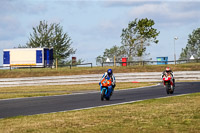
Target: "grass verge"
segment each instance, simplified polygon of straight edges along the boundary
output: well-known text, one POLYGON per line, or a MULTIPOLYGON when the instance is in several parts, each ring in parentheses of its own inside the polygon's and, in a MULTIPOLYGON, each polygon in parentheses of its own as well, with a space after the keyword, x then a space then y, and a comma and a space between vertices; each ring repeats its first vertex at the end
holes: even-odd
MULTIPOLYGON (((59 85, 41 86, 29 86, 11 87, 6 87, 0 88, 0 99, 16 98, 27 97, 45 96, 58 95, 69 94, 77 92, 88 91, 99 91, 100 89, 99 85, 96 83, 97 84, 72 85, 59 85)), ((123 82, 121 83, 117 83, 115 88, 116 90, 120 89, 133 88, 143 87, 147 86, 156 85, 156 83, 139 83, 123 82)))
POLYGON ((127 133, 131 132, 166 133, 176 132, 186 133, 190 132, 192 133, 196 133, 200 132, 200 93, 191 94, 182 96, 171 97, 159 99, 154 99, 148 100, 132 103, 120 105, 83 110, 54 113, 28 116, 22 116, 14 117, 10 118, 0 119, 0 132, 5 133, 15 132, 18 133, 39 133, 43 132, 47 133, 62 132, 82 132, 91 132, 100 133, 104 132, 127 133))

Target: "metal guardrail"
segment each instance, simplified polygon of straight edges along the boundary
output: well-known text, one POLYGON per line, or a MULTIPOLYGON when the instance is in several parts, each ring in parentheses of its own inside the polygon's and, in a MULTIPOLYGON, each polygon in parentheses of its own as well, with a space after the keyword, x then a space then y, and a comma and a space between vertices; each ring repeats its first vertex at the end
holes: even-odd
POLYGON ((85 65, 90 65, 91 69, 93 67, 92 63, 84 63, 82 64, 69 65, 58 65, 58 67, 62 67, 69 66, 71 70, 72 67, 75 67, 85 65))
MULTIPOLYGON (((50 69, 55 68, 57 68, 53 65, 44 65, 46 66, 42 65, 12 65, 10 66, 0 66, 0 68, 6 68, 11 70, 15 68, 21 68, 19 69, 26 68, 30 69, 35 68, 52 68, 50 69)), ((84 64, 80 64, 68 65, 57 65, 60 67, 66 67, 66 66, 70 67, 71 70, 72 68, 73 67, 79 66, 82 65, 80 66, 85 65, 90 65, 91 69, 93 67, 92 63, 82 63, 84 64)))
POLYGON ((33 68, 51 68, 52 70, 53 66, 49 66, 39 65, 12 65, 10 66, 0 66, 0 68, 5 68, 6 70, 6 68, 11 70, 17 68, 23 69, 24 68, 32 69, 33 68))
POLYGON ((159 65, 163 64, 163 65, 167 64, 165 65, 170 64, 176 64, 174 63, 178 64, 191 63, 200 63, 200 59, 195 59, 191 60, 176 60, 176 62, 174 61, 135 61, 119 62, 105 62, 101 63, 102 67, 105 66, 115 66, 116 63, 116 66, 122 66, 123 63, 126 63, 126 66, 140 65, 144 66, 145 65, 159 65))

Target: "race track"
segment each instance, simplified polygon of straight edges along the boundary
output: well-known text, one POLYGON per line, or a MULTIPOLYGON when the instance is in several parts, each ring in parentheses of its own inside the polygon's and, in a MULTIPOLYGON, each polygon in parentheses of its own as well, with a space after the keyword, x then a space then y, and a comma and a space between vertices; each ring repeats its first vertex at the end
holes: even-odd
POLYGON ((183 83, 176 83, 176 86, 175 93, 171 95, 166 94, 165 88, 161 85, 156 86, 133 89, 115 91, 110 101, 101 101, 100 98, 100 91, 98 92, 83 93, 67 95, 56 96, 38 97, 30 98, 12 99, 4 100, 0 100, 0 118, 4 118, 22 115, 30 115, 46 113, 57 112, 73 110, 77 110, 87 108, 93 108, 93 107, 109 105, 125 103, 131 102, 148 99, 159 98, 163 97, 180 95, 192 93, 200 92, 200 82, 187 82, 183 83))

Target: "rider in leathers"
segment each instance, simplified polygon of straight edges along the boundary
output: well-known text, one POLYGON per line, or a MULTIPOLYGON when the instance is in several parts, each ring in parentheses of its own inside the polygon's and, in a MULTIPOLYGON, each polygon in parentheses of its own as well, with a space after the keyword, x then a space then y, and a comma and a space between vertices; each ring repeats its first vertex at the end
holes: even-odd
MULTIPOLYGON (((162 72, 161 78, 163 78, 165 74, 165 77, 168 73, 169 74, 172 76, 172 80, 174 88, 175 88, 175 80, 173 72, 170 68, 171 67, 166 67, 166 70, 162 72)), ((164 85, 165 87, 165 84, 164 85)))
POLYGON ((113 74, 112 69, 108 69, 107 72, 105 72, 100 81, 99 84, 102 90, 102 88, 101 81, 105 78, 111 78, 112 83, 111 86, 108 86, 109 90, 111 87, 112 91, 111 94, 112 96, 112 92, 113 92, 116 85, 114 84, 116 83, 115 76, 113 74))

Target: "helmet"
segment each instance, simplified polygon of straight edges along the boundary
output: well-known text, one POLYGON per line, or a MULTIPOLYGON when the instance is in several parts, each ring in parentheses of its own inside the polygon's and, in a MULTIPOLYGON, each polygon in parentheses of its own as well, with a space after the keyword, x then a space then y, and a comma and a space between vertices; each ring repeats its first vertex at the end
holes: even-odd
POLYGON ((108 69, 107 72, 110 77, 112 74, 112 69, 108 69))
POLYGON ((170 67, 166 67, 166 72, 170 72, 171 71, 170 67))

